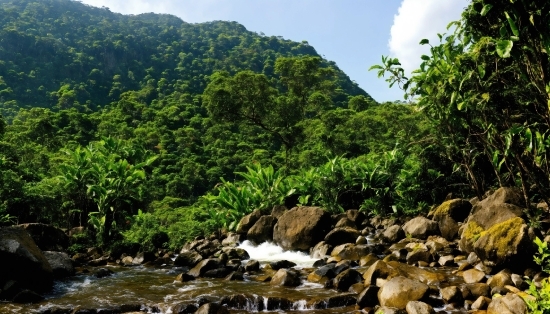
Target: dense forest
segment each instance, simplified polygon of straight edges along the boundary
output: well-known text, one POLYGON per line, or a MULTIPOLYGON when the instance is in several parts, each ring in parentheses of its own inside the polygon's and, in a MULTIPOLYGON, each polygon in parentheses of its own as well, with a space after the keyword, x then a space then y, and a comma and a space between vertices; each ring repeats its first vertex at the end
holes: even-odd
POLYGON ((473 1, 440 44, 432 43, 431 55, 422 56, 422 66, 408 79, 396 59, 384 57, 382 65, 372 67, 391 83, 401 85, 411 102, 378 103, 330 61, 321 58, 306 41, 300 43, 248 31, 236 22, 185 23, 175 16, 158 14, 122 15, 69 0, 0 0, 0 110, 2 114, 0 150, 0 223, 44 222, 68 229, 82 225, 90 231, 70 248, 76 252, 91 244, 106 246, 140 242, 144 249, 159 244, 175 248, 191 238, 223 228, 232 230, 241 217, 256 209, 268 211, 275 205, 317 205, 335 214, 351 207, 372 214, 411 215, 427 211, 451 193, 458 197, 483 197, 484 192, 498 186, 521 186, 533 222, 543 214, 529 204, 546 199, 550 185, 546 148, 548 144, 548 52, 550 32, 544 21, 548 4, 532 2, 527 9, 510 2, 500 9, 480 0, 473 1))

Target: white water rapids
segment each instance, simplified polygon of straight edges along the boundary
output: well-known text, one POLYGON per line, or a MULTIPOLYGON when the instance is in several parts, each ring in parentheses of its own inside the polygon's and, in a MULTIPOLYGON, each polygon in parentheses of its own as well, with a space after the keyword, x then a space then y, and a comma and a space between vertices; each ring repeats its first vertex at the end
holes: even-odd
POLYGON ((296 263, 298 267, 306 268, 308 267, 312 267, 316 259, 311 258, 308 254, 296 251, 285 251, 279 246, 273 243, 265 242, 257 246, 254 245, 248 240, 240 244, 238 247, 247 251, 251 260, 256 260, 262 263, 266 263, 284 260, 287 260, 296 263))

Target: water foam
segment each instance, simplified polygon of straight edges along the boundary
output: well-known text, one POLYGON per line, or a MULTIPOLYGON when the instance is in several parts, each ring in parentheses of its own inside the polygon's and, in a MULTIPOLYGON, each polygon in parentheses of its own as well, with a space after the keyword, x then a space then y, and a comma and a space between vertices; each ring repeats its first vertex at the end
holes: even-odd
POLYGON ((246 250, 250 256, 250 259, 259 261, 261 263, 266 263, 283 260, 287 260, 296 263, 300 267, 312 267, 316 259, 311 258, 309 255, 302 252, 292 251, 285 251, 279 246, 273 243, 265 242, 257 246, 253 245, 250 241, 246 240, 241 245, 240 243, 239 248, 246 250))

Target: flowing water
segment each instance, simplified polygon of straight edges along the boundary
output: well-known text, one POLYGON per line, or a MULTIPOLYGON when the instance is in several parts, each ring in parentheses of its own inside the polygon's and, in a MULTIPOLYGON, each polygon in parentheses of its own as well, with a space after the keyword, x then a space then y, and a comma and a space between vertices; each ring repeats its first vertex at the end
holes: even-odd
MULTIPOLYGON (((270 286, 269 283, 259 282, 247 277, 244 281, 227 281, 220 279, 198 279, 187 283, 176 282, 175 278, 181 270, 174 268, 160 268, 108 266, 114 273, 111 277, 97 278, 92 274, 81 274, 63 281, 56 282, 53 290, 42 303, 30 305, 20 305, 8 303, 0 303, 0 313, 39 313, 51 307, 70 308, 81 307, 91 309, 108 308, 125 304, 140 304, 150 312, 170 314, 173 306, 179 303, 194 303, 199 298, 205 298, 211 301, 218 301, 223 297, 238 294, 248 294, 247 306, 239 309, 232 309, 231 313, 241 313, 258 312, 258 308, 264 308, 268 298, 278 297, 289 299, 292 303, 291 309, 286 311, 276 310, 272 313, 294 313, 298 312, 315 313, 350 313, 354 306, 321 310, 312 309, 313 301, 326 299, 341 294, 334 290, 326 289, 321 285, 310 283, 304 280, 302 285, 295 288, 270 286)), ((278 246, 267 243, 254 247, 248 242, 244 242, 241 247, 248 251, 252 259, 265 263, 286 259, 295 262, 298 269, 311 267, 314 261, 308 255, 298 252, 285 252, 278 246)))

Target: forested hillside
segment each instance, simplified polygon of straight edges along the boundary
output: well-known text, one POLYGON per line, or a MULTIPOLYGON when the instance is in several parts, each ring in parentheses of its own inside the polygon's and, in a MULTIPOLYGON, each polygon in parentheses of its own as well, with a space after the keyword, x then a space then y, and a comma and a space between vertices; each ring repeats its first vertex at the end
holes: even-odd
POLYGON ((428 119, 415 106, 403 104, 379 104, 347 77, 333 62, 322 59, 310 45, 253 33, 234 21, 190 24, 170 15, 146 14, 135 16, 122 15, 69 0, 0 0, 0 109, 6 122, 2 124, 0 196, 2 221, 7 224, 40 221, 66 228, 86 225, 96 243, 106 245, 121 240, 148 244, 154 234, 167 232, 173 247, 194 236, 220 228, 234 228, 241 216, 255 209, 266 210, 274 204, 320 205, 333 212, 355 207, 374 213, 415 213, 444 198, 447 184, 454 183, 458 194, 469 190, 462 175, 438 152, 428 119))

